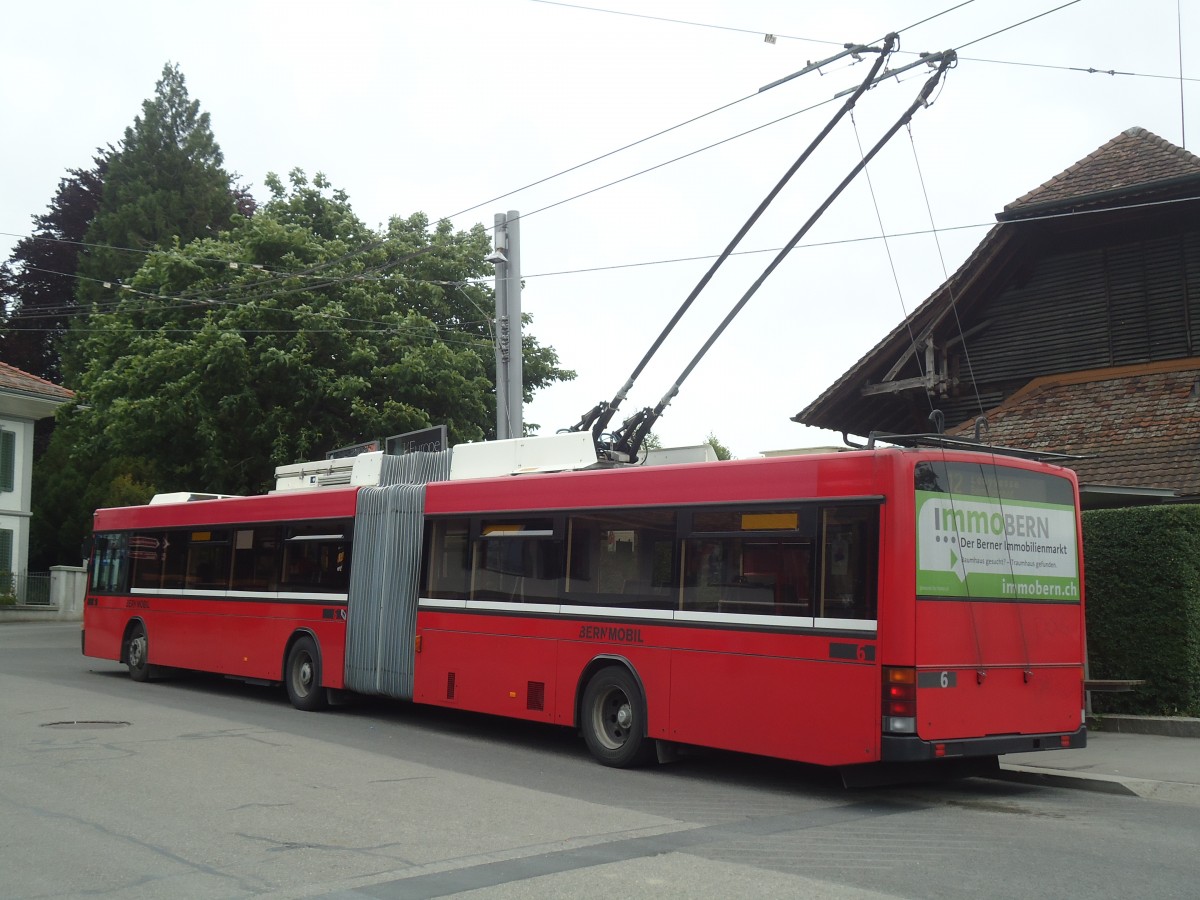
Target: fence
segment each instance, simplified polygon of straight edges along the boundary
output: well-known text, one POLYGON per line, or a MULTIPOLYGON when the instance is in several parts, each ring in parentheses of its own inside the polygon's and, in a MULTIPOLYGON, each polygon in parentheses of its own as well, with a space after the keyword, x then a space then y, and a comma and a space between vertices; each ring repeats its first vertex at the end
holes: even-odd
POLYGON ((51 573, 12 573, 0 572, 0 605, 26 605, 49 606, 51 602, 51 573))

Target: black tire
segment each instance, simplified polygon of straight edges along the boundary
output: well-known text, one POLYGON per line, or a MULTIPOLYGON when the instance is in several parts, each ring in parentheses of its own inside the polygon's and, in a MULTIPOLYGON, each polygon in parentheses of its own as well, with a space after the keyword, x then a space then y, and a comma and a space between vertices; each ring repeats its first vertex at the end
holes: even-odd
POLYGON ((132 680, 139 682, 150 681, 150 666, 148 662, 148 637, 145 627, 140 623, 136 623, 130 632, 125 651, 125 656, 128 672, 132 680))
POLYGON ((320 659, 314 638, 303 636, 296 640, 288 653, 284 676, 289 700, 296 709, 304 711, 315 711, 325 708, 327 701, 326 691, 321 685, 321 674, 320 659))
POLYGON ((592 755, 604 765, 622 768, 645 764, 654 755, 654 741, 646 736, 646 705, 639 686, 628 670, 618 666, 603 668, 591 678, 584 691, 581 709, 581 725, 585 741, 592 755))

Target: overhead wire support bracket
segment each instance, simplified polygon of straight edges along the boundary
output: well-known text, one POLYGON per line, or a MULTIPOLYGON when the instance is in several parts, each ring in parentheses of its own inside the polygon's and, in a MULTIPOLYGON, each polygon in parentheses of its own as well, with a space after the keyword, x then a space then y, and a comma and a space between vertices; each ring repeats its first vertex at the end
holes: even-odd
MULTIPOLYGON (((917 110, 928 105, 929 98, 945 72, 958 59, 955 51, 949 50, 936 55, 939 61, 934 72, 926 81, 915 100, 853 168, 776 256, 730 311, 654 408, 646 408, 631 416, 613 436, 612 451, 631 460, 636 458, 645 439, 662 413, 679 391, 681 385, 736 316, 767 279, 843 191, 900 129, 908 124, 917 110)), ((867 87, 868 82, 864 81, 859 93, 867 87)))
MULTIPOLYGON (((615 457, 611 441, 605 441, 606 429, 638 377, 703 289, 792 177, 845 115, 852 110, 857 100, 875 78, 887 58, 894 50, 899 38, 895 33, 885 36, 881 47, 853 47, 842 54, 873 52, 879 54, 863 81, 846 101, 767 195, 691 291, 634 369, 627 380, 610 402, 602 401, 583 415, 578 423, 564 430, 576 432, 591 429, 598 456, 615 457)), ((619 431, 626 434, 630 425, 627 420, 619 431)))
POLYGON ((992 444, 966 436, 955 436, 942 433, 890 433, 871 431, 866 444, 853 444, 842 435, 848 446, 858 449, 874 450, 877 444, 888 444, 909 449, 926 447, 987 453, 1063 464, 1089 458, 1082 455, 1046 450, 1040 450, 992 444))
MULTIPOLYGON (((934 67, 942 63, 949 54, 951 58, 950 63, 956 61, 957 55, 953 49, 936 53, 922 53, 919 60, 895 69, 889 69, 872 81, 868 86, 873 88, 876 84, 910 70, 922 66, 934 67)), ((834 95, 833 99, 837 99, 853 91, 855 89, 846 89, 834 95)))
MULTIPOLYGON (((862 54, 870 52, 890 52, 864 45, 844 44, 845 50, 817 62, 810 62, 801 70, 777 80, 758 89, 757 93, 762 93, 781 85, 789 81, 813 71, 818 71, 825 66, 845 57, 850 56, 857 60, 862 59, 862 54)), ((843 93, 850 93, 856 89, 852 88, 843 93)))

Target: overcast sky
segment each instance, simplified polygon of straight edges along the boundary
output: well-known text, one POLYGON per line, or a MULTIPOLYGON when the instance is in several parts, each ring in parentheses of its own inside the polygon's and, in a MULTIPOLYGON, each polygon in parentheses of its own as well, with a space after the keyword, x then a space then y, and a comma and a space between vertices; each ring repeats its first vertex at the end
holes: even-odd
MULTIPOLYGON (((6 7, 0 82, 1 247, 10 248, 43 210, 67 169, 89 166, 95 147, 119 141, 168 61, 180 64, 192 97, 207 111, 229 167, 262 199, 266 172, 324 172, 371 227, 419 210, 465 229, 507 210, 520 211, 525 311, 533 315, 532 332, 580 376, 538 394, 525 417, 550 432, 572 424, 598 400, 611 398, 710 263, 750 213, 836 109, 832 96, 862 79, 869 62, 842 61, 758 95, 756 90, 842 48, 901 31, 897 68, 922 53, 960 47, 960 62, 908 131, 902 131, 843 195, 781 266, 700 364, 655 429, 667 445, 695 444, 712 432, 742 459, 765 450, 839 442, 838 437, 789 422, 964 261, 1003 206, 1052 177, 1129 127, 1141 126, 1178 145, 1200 143, 1200 72, 1186 62, 1200 51, 1200 6, 1192 0, 1077 0, 995 0, 854 0, 823 4, 779 0, 595 0, 586 7, 529 0, 439 0, 435 2, 171 2, 46 0, 6 7), (730 108, 509 197, 505 194, 735 101, 730 108)), ((784 245, 860 156, 914 99, 927 74, 920 68, 887 81, 858 101, 854 125, 845 120, 741 244, 741 250, 772 251, 784 245)), ((654 404, 774 254, 756 251, 729 260, 640 379, 621 411, 654 404)))

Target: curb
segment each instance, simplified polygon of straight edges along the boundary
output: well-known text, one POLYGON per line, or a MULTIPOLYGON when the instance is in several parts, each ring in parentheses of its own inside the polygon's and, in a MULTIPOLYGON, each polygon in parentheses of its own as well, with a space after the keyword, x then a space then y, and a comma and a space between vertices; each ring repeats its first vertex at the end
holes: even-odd
POLYGON ((1175 737, 1200 738, 1200 718, 1109 714, 1088 718, 1088 729, 1106 732, 1154 735, 1175 737))
POLYGON ((1090 773, 1066 773, 1060 770, 1013 764, 1001 764, 1001 769, 993 777, 997 779, 1046 787, 1056 787, 1127 796, 1135 796, 1140 798, 1200 805, 1200 785, 1183 782, 1170 782, 1147 779, 1121 777, 1090 773))
MULTIPOLYGON (((61 614, 58 606, 38 605, 23 605, 0 605, 0 624, 22 622, 46 622, 65 621, 61 614)), ((79 621, 81 616, 74 620, 79 621)))
MULTIPOLYGON (((1133 786, 1136 780, 1096 774, 1074 773, 1065 773, 1061 770, 1014 764, 1001 763, 1000 770, 992 777, 1002 780, 1036 785, 1046 787, 1057 787, 1129 796, 1145 796, 1133 786)), ((1146 785, 1153 785, 1157 782, 1147 781, 1146 785)))

